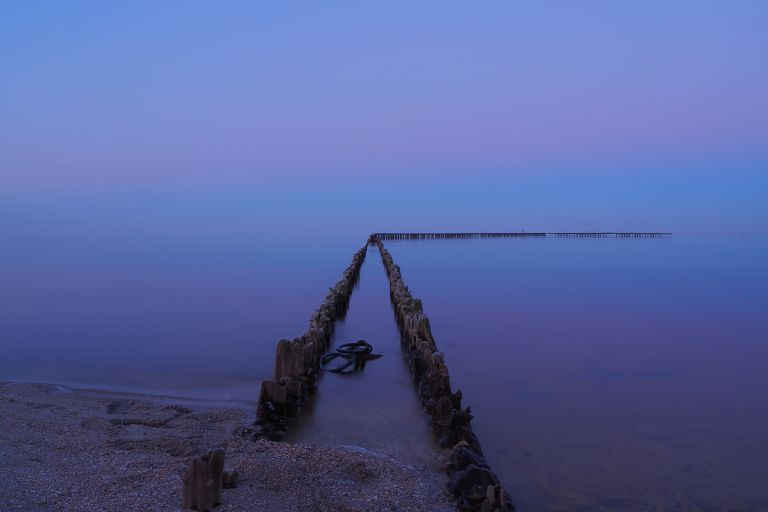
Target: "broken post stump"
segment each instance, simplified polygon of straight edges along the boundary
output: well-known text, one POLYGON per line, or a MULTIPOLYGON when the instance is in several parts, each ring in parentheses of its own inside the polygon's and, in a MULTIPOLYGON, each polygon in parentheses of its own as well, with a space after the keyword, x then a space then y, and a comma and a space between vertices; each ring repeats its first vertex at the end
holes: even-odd
POLYGON ((210 451, 206 454, 193 459, 183 477, 183 489, 182 508, 196 510, 203 512, 212 512, 214 507, 222 502, 221 496, 225 454, 224 449, 218 448, 210 451))

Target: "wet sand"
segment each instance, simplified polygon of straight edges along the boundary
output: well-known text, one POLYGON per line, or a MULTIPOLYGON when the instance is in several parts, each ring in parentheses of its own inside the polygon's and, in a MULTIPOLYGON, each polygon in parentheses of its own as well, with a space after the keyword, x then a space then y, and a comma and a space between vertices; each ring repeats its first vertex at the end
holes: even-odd
POLYGON ((308 510, 361 511, 365 510, 454 511, 445 490, 444 475, 409 465, 388 456, 352 447, 324 447, 264 441, 252 442, 239 436, 254 420, 255 404, 244 402, 216 402, 123 393, 74 389, 44 384, 0 383, 0 502, 3 510, 45 511, 74 510, 103 511, 128 510, 180 510, 183 473, 191 458, 219 445, 226 450, 226 468, 239 471, 239 487, 224 491, 224 504, 215 510, 291 511, 308 510))

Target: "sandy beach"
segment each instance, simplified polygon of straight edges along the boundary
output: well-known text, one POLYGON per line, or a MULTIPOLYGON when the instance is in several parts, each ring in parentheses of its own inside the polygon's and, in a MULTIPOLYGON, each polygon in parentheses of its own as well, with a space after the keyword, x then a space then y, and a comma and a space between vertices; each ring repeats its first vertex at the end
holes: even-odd
POLYGON ((226 468, 239 471, 239 486, 224 491, 224 502, 216 511, 286 511, 313 510, 336 511, 389 510, 412 511, 454 511, 445 489, 445 476, 402 463, 386 456, 351 447, 325 447, 246 440, 241 434, 253 422, 255 405, 244 402, 216 402, 69 388, 46 384, 0 383, 0 502, 2 510, 55 511, 181 510, 182 474, 193 457, 217 446, 226 449, 226 468))

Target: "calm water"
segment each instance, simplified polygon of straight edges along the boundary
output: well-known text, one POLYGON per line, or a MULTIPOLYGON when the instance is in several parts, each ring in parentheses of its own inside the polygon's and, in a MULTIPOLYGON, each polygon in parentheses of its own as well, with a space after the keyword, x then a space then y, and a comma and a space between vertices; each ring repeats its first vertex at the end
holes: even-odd
MULTIPOLYGON (((661 510, 768 510, 768 319, 768 238, 757 236, 678 236, 659 240, 504 239, 401 242, 387 243, 413 293, 423 301, 439 346, 445 352, 454 385, 461 388, 476 417, 475 426, 489 458, 522 511, 661 510)), ((310 315, 365 238, 365 232, 327 237, 312 232, 287 235, 219 224, 121 226, 110 223, 37 224, 34 230, 11 229, 0 223, 0 378, 50 381, 223 399, 256 399, 259 381, 272 375, 275 341, 302 333, 310 315)), ((371 247, 346 319, 338 324, 335 343, 367 338, 384 357, 370 363, 363 374, 351 377, 325 376, 311 408, 291 434, 294 439, 325 444, 352 444, 401 457, 416 465, 435 466, 435 451, 401 356, 383 268, 377 250, 371 247)))
POLYGON ((768 239, 757 236, 680 236, 658 240, 586 239, 516 239, 391 242, 387 244, 414 295, 423 299, 439 347, 445 351, 454 386, 461 387, 476 416, 474 425, 491 462, 523 511, 654 510, 768 510, 768 314, 768 239))
POLYGON ((361 271, 359 283, 354 293, 345 319, 338 322, 333 341, 334 345, 365 339, 374 346, 374 352, 383 356, 367 363, 363 371, 350 375, 324 374, 310 408, 289 431, 289 440, 326 445, 353 445, 389 455, 412 465, 429 468, 436 476, 440 474, 438 465, 446 460, 435 442, 411 379, 409 369, 401 348, 400 337, 390 303, 388 282, 377 246, 371 246, 361 271))
POLYGON ((299 231, 289 236, 242 228, 230 219, 209 226, 198 218, 173 226, 165 224, 123 225, 112 216, 99 225, 98 212, 88 212, 87 219, 68 215, 63 221, 48 217, 32 227, 0 223, 0 378, 58 382, 210 398, 256 400, 260 380, 272 377, 275 343, 281 338, 294 338, 306 329, 308 318, 365 240, 365 236, 324 237, 299 231))

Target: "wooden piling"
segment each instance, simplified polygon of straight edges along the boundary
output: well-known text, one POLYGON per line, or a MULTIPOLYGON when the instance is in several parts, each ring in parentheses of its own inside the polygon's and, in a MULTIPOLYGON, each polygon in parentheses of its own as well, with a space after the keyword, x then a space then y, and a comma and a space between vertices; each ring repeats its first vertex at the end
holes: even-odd
POLYGON ((437 232, 431 233, 427 232, 415 233, 376 233, 372 234, 369 240, 373 242, 377 240, 411 240, 434 239, 454 239, 477 238, 497 238, 502 237, 506 238, 515 237, 529 237, 546 236, 546 233, 528 232, 513 232, 505 233, 499 232, 495 233, 489 232, 437 232))
MULTIPOLYGON (((488 511, 515 511, 511 499, 486 461, 479 442, 470 425, 472 417, 469 407, 462 409, 462 394, 460 390, 452 391, 448 369, 433 337, 428 317, 424 314, 421 300, 413 297, 404 282, 400 270, 384 246, 382 239, 400 239, 401 234, 373 234, 368 240, 378 246, 390 285, 390 296, 401 337, 402 345, 409 362, 412 376, 425 409, 431 418, 431 428, 441 445, 452 449, 448 469, 450 490, 456 499, 459 510, 475 512, 488 511)), ((453 234, 431 234, 415 233, 419 239, 431 236, 446 237, 453 234)), ((479 234, 459 233, 459 237, 471 238, 479 234)))
POLYGON ((620 238, 660 238, 670 236, 672 233, 664 232, 552 232, 547 234, 548 236, 565 237, 576 237, 603 238, 607 237, 620 238))
POLYGON ((659 238, 670 234, 655 232, 601 232, 587 233, 565 232, 495 232, 423 233, 375 233, 370 235, 365 246, 356 252, 341 278, 329 291, 320 307, 311 314, 308 328, 302 335, 292 340, 280 340, 277 345, 273 379, 261 382, 255 427, 243 433, 255 439, 266 437, 275 440, 283 439, 289 421, 300 413, 309 395, 316 388, 320 358, 328 350, 337 320, 346 314, 352 292, 365 257, 368 243, 378 245, 389 281, 390 296, 404 349, 408 357, 412 374, 425 409, 431 417, 432 430, 443 446, 452 447, 451 462, 448 468, 451 489, 458 502, 460 510, 472 511, 489 510, 514 510, 511 500, 486 462, 478 440, 470 425, 472 417, 469 407, 461 408, 462 391, 452 391, 448 369, 432 335, 428 317, 424 314, 421 301, 411 295, 401 276, 400 270, 384 246, 383 240, 464 239, 480 238, 573 237, 659 238))
POLYGON ((346 313, 354 286, 359 278, 359 272, 365 258, 367 248, 367 244, 353 255, 352 262, 345 270, 342 277, 329 291, 320 307, 312 313, 307 331, 293 340, 281 340, 277 343, 275 366, 273 379, 263 381, 260 389, 257 412, 257 419, 254 428, 243 433, 255 439, 266 437, 277 441, 284 437, 286 428, 291 419, 299 414, 309 395, 316 388, 320 358, 328 350, 335 327, 336 320, 343 317, 346 313))
POLYGON ((223 484, 224 465, 225 453, 223 449, 217 448, 204 455, 194 458, 183 476, 182 508, 188 510, 195 510, 203 512, 212 512, 215 506, 223 502, 221 495, 223 484))
POLYGON ((373 233, 368 240, 373 243, 377 240, 416 240, 449 239, 495 238, 547 237, 545 236, 589 238, 603 238, 607 237, 620 238, 659 238, 671 235, 671 233, 659 232, 451 232, 445 233, 437 232, 431 233, 427 232, 415 233, 373 233))

